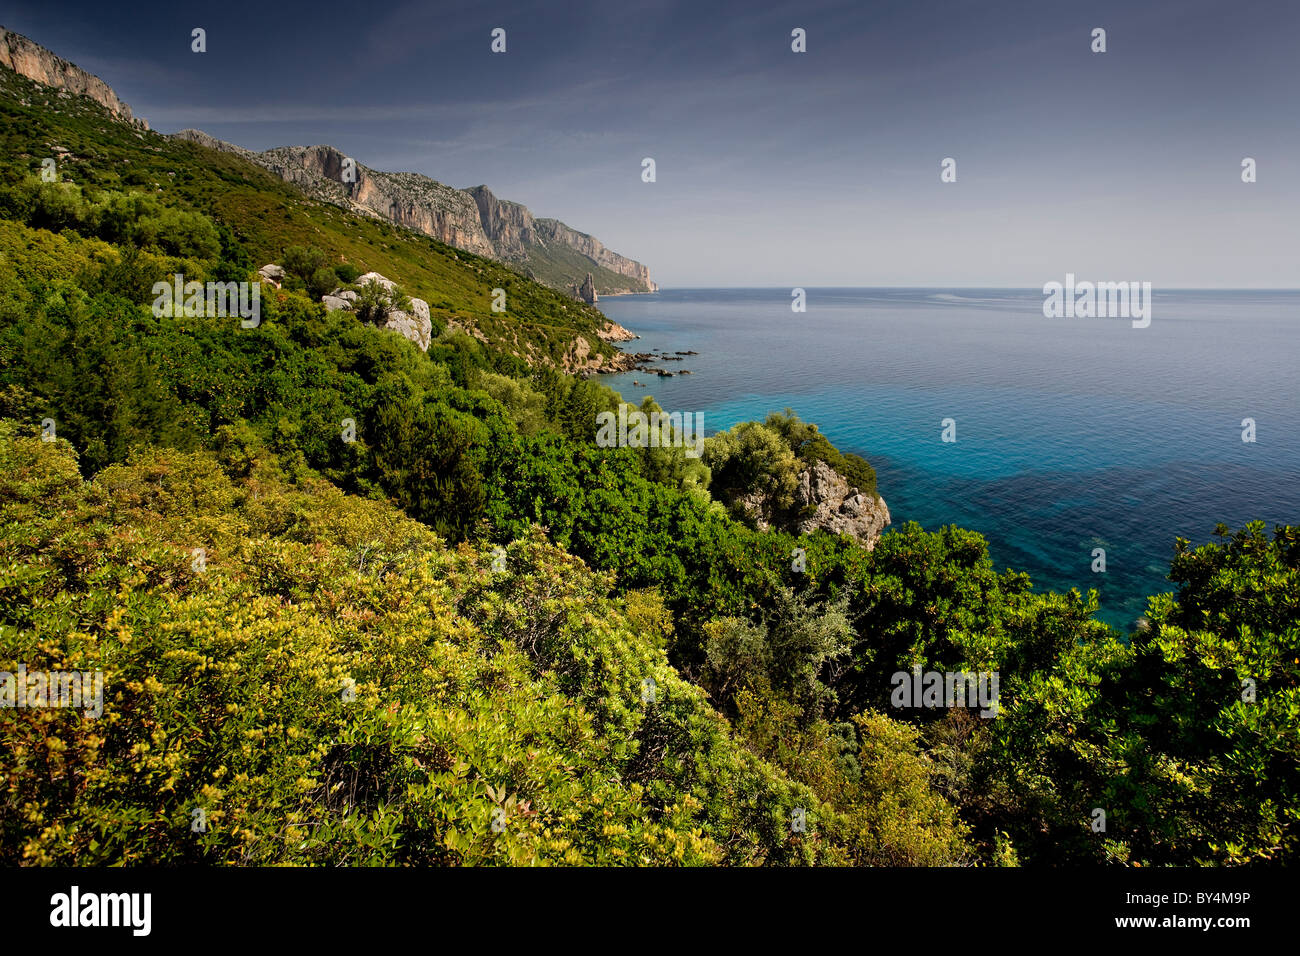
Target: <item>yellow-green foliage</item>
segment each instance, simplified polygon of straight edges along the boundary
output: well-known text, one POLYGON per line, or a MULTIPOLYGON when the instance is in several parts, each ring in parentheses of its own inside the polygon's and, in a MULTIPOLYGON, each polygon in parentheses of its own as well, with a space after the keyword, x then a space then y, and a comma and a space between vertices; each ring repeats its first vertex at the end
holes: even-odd
POLYGON ((816 829, 818 799, 731 739, 726 722, 668 665, 662 647, 671 624, 652 595, 638 595, 631 616, 609 593, 610 582, 535 534, 496 553, 447 548, 430 531, 383 503, 352 497, 313 477, 289 485, 270 460, 242 457, 223 465, 214 454, 147 450, 83 483, 71 448, 0 421, 0 670, 103 670, 104 715, 94 719, 66 709, 1 710, 0 861, 10 864, 118 864, 196 861, 263 864, 780 863, 842 862, 846 856, 816 829), (806 808, 810 833, 791 833, 793 809, 806 808), (196 809, 204 811, 206 830, 195 832, 196 809))
POLYGON ((828 804, 822 808, 824 831, 831 835, 844 863, 859 865, 912 866, 948 865, 965 859, 968 828, 959 821, 955 809, 935 790, 939 770, 922 748, 917 728, 869 710, 838 726, 824 720, 804 721, 797 708, 762 686, 738 694, 738 733, 760 755, 827 797, 828 804))

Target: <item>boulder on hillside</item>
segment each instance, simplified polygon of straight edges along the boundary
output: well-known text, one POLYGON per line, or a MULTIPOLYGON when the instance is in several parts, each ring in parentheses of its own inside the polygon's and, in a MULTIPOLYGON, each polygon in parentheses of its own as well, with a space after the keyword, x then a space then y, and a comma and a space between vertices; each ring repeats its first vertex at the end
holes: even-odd
POLYGON ((276 264, 268 264, 261 267, 258 272, 262 279, 269 282, 277 288, 281 287, 286 275, 284 268, 276 264))
MULTIPOLYGON (((411 298, 411 312, 395 309, 387 309, 381 326, 403 335, 426 352, 430 346, 432 329, 430 310, 427 302, 417 298, 411 298)), ((355 311, 358 294, 353 290, 339 288, 320 298, 328 311, 355 311)), ((395 287, 395 283, 376 272, 369 272, 357 278, 357 285, 377 284, 391 292, 395 287)))
POLYGON ((419 346, 422 350, 427 352, 431 339, 431 324, 427 315, 422 321, 417 315, 399 310, 393 310, 386 313, 384 328, 400 333, 419 346))
POLYGON ((431 326, 431 322, 430 309, 428 303, 424 300, 412 297, 410 300, 412 307, 412 312, 416 318, 420 320, 427 326, 431 326))

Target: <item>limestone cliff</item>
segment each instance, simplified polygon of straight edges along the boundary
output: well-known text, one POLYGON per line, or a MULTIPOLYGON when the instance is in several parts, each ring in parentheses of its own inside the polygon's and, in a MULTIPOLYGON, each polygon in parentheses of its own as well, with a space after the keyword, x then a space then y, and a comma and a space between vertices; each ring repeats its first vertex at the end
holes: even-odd
POLYGON ((647 267, 607 249, 600 241, 553 219, 536 219, 526 206, 497 198, 485 185, 459 190, 416 173, 392 173, 375 170, 351 159, 330 145, 277 147, 258 154, 216 139, 199 130, 186 129, 172 136, 251 159, 315 198, 358 212, 383 218, 475 254, 512 264, 531 277, 560 290, 581 286, 589 273, 592 277, 592 302, 597 293, 656 292, 647 267))
POLYGON ((88 73, 24 36, 7 30, 0 25, 0 65, 39 83, 77 95, 85 96, 99 103, 116 116, 143 129, 148 129, 148 123, 134 116, 131 110, 104 81, 88 73))
POLYGON ((528 208, 518 203, 500 200, 485 186, 481 185, 465 190, 475 201, 481 225, 486 235, 493 245, 497 256, 504 259, 522 260, 527 256, 529 248, 537 241, 534 218, 528 208))
POLYGON ((497 258, 528 263, 535 262, 551 246, 571 249, 601 268, 631 280, 615 287, 596 288, 597 292, 654 292, 658 286, 651 280, 647 266, 613 252, 592 236, 577 231, 555 219, 535 218, 527 207, 517 203, 498 199, 486 186, 481 185, 465 190, 475 199, 484 233, 493 244, 497 258))
POLYGON ((373 170, 347 157, 334 147, 320 145, 309 147, 278 147, 260 154, 260 162, 277 175, 301 188, 310 195, 360 212, 376 215, 474 254, 497 259, 495 250, 484 234, 473 199, 466 193, 415 173, 389 173, 373 170))

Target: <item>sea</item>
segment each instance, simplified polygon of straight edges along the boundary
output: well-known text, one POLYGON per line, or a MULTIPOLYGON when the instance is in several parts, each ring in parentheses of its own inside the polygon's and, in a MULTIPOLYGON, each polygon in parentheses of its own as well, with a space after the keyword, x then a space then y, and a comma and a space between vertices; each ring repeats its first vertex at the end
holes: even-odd
POLYGON ((1208 543, 1217 524, 1300 524, 1300 291, 1154 291, 1148 327, 1138 329, 1129 318, 1045 318, 1042 289, 807 288, 803 312, 795 312, 790 288, 667 289, 656 294, 601 298, 604 314, 642 337, 622 347, 667 356, 648 364, 676 373, 669 379, 643 370, 601 378, 632 402, 651 394, 666 411, 702 412, 707 435, 788 408, 817 425, 836 446, 871 461, 895 527, 912 520, 929 530, 955 524, 984 534, 995 566, 1028 572, 1038 590, 1100 592, 1100 618, 1127 633, 1145 612, 1147 596, 1176 589, 1167 577, 1176 537, 1208 543))

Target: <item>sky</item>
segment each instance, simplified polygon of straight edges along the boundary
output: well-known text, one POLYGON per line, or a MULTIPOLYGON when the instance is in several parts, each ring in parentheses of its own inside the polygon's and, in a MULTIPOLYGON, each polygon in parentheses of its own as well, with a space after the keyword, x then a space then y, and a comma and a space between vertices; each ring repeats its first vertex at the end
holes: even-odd
POLYGON ((76 3, 65 0, 0 0, 0 22, 99 76, 158 131, 196 128, 251 149, 329 143, 374 169, 418 172, 459 188, 485 183, 498 195, 594 235, 615 251, 645 263, 660 286, 1040 286, 1071 274, 1098 281, 1151 281, 1154 288, 1300 287, 1300 4, 1291 0, 851 0, 847 2, 466 2, 76 3), (207 53, 191 51, 191 30, 206 30, 207 53), (493 29, 505 29, 506 53, 491 52, 493 29), (806 30, 806 53, 791 51, 793 29, 806 30), (1241 182, 1245 157, 1255 159, 1257 182, 1241 182), (945 158, 955 159, 956 182, 940 181, 945 158), (1092 52, 1095 28, 1106 30, 1106 53, 1092 52), (655 182, 641 179, 646 157, 655 159, 655 182))

